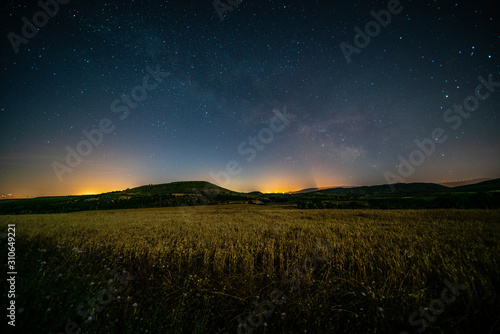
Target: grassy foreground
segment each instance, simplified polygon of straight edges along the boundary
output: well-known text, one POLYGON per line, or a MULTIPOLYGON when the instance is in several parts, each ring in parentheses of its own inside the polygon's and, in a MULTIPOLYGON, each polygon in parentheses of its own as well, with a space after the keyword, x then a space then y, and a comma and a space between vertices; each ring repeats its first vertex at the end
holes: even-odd
MULTIPOLYGON (((7 224, 16 224, 16 328, 9 326, 8 331, 16 333, 102 333, 399 333, 404 330, 410 333, 500 333, 500 210, 304 210, 275 206, 225 205, 215 206, 83 212, 47 215, 0 216, 1 233, 7 234, 7 224)), ((6 238, 1 239, 3 262, 7 261, 6 238)), ((7 290, 2 292, 2 310, 8 308, 7 290)), ((4 266, 2 281, 8 269, 4 266)))

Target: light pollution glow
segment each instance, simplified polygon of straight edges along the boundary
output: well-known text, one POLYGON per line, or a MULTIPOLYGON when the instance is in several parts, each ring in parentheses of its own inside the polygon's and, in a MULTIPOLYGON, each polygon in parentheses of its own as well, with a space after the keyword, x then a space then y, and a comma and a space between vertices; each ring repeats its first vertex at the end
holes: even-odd
POLYGON ((149 179, 143 175, 139 177, 118 172, 112 173, 91 172, 88 168, 80 173, 76 173, 61 183, 55 182, 53 174, 49 172, 43 177, 38 176, 33 178, 17 177, 10 181, 17 186, 6 189, 10 194, 33 197, 46 196, 85 195, 119 191, 148 184, 159 184, 180 181, 195 181, 204 180, 234 191, 243 192, 259 191, 263 193, 287 193, 307 188, 342 185, 343 181, 339 178, 335 178, 327 173, 309 173, 305 175, 297 172, 286 174, 277 170, 273 170, 267 173, 260 172, 248 178, 233 177, 227 184, 219 183, 209 177, 204 173, 198 173, 198 177, 192 173, 186 178, 174 178, 166 179, 156 176, 149 179))

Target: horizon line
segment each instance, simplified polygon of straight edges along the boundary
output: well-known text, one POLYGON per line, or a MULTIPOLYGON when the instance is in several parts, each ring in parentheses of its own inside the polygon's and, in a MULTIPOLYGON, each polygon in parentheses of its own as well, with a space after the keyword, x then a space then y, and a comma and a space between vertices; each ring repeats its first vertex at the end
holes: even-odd
POLYGON ((476 180, 484 180, 477 183, 495 179, 497 178, 483 177, 478 177, 476 178, 472 178, 457 180, 434 182, 427 182, 419 181, 377 184, 363 185, 345 185, 343 184, 334 186, 308 187, 296 190, 279 191, 269 192, 264 192, 260 190, 244 191, 236 191, 226 188, 215 183, 203 180, 192 180, 174 181, 163 183, 151 184, 145 184, 133 187, 128 187, 121 189, 110 190, 105 192, 95 193, 85 192, 87 193, 56 195, 24 195, 0 194, 0 200, 13 199, 25 199, 41 197, 50 197, 73 196, 98 195, 107 193, 124 191, 128 189, 132 189, 144 186, 153 185, 151 186, 182 182, 206 182, 231 191, 245 194, 255 192, 260 192, 264 194, 291 194, 302 191, 312 189, 322 190, 346 187, 353 188, 376 186, 382 186, 386 185, 388 186, 396 184, 403 184, 422 183, 443 185, 449 183, 464 182, 476 180))

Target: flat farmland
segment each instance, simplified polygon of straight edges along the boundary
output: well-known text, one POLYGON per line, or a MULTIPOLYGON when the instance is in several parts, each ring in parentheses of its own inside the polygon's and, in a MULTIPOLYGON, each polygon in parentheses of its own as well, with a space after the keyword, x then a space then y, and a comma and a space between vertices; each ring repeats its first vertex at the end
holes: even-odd
MULTIPOLYGON (((16 302, 16 332, 59 333, 399 333, 462 333, 467 332, 496 333, 500 331, 500 278, 500 210, 302 210, 285 206, 233 205, 212 205, 191 207, 78 212, 59 214, 0 216, 3 256, 7 260, 7 224, 15 224, 16 302)), ((4 289, 2 301, 6 301, 8 291, 4 289)))

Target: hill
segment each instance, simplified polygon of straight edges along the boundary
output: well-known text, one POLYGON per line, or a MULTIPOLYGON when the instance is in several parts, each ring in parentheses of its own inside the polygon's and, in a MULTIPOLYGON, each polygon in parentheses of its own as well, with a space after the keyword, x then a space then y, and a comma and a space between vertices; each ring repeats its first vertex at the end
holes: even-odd
POLYGON ((229 190, 205 181, 184 181, 153 185, 146 185, 126 190, 94 195, 47 197, 4 201, 0 201, 0 214, 23 214, 62 213, 78 211, 190 206, 200 205, 235 204, 268 204, 295 205, 299 208, 353 208, 403 209, 434 208, 493 208, 500 207, 500 178, 475 184, 451 188, 431 183, 418 183, 366 186, 349 188, 343 187, 309 191, 292 194, 263 194, 257 191, 246 194, 229 190))
POLYGON ((463 181, 446 182, 440 183, 439 184, 449 187, 453 188, 454 187, 464 186, 467 185, 471 185, 486 181, 493 180, 489 178, 477 178, 479 179, 475 179, 463 181))
POLYGON ((495 191, 499 191, 500 189, 500 178, 496 179, 490 180, 474 184, 461 186, 457 187, 451 189, 451 191, 456 192, 480 192, 495 191))
POLYGON ((429 194, 448 191, 450 190, 450 188, 440 185, 432 183, 398 183, 391 185, 385 185, 365 186, 353 188, 334 188, 318 191, 315 193, 330 194, 348 194, 362 196, 379 196, 383 195, 390 196, 413 195, 420 194, 429 194))
POLYGON ((181 181, 155 185, 146 185, 122 191, 121 193, 129 195, 156 195, 179 194, 193 194, 216 195, 221 194, 228 195, 241 194, 227 189, 226 189, 205 181, 181 181))
POLYGON ((263 193, 259 191, 253 191, 246 194, 249 195, 257 195, 255 196, 259 195, 263 195, 263 193))
POLYGON ((423 195, 443 193, 474 192, 500 191, 500 178, 486 181, 473 184, 458 186, 452 188, 440 184, 428 183, 399 183, 391 185, 384 185, 366 186, 347 188, 341 187, 315 191, 311 193, 328 194, 347 194, 361 196, 398 196, 419 195, 423 195))
POLYGON ((223 204, 239 202, 246 203, 256 196, 251 196, 226 189, 205 181, 182 181, 164 184, 139 186, 135 188, 95 195, 47 197, 0 202, 0 214, 28 214, 51 213, 61 213, 90 210, 125 209, 156 207, 189 206, 196 205, 223 204))

